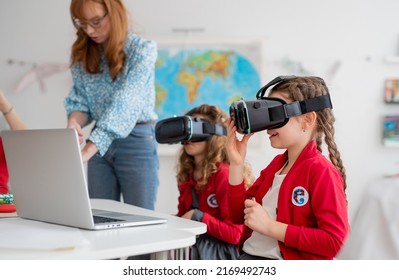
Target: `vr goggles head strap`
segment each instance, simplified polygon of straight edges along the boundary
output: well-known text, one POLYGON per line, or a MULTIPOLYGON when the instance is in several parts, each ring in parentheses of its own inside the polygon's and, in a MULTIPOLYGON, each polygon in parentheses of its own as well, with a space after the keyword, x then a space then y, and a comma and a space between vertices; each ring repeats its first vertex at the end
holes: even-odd
POLYGON ((226 127, 215 123, 212 123, 208 120, 196 117, 192 117, 193 113, 194 115, 198 107, 195 107, 187 112, 185 115, 195 119, 196 120, 200 120, 204 123, 202 123, 202 128, 204 133, 211 134, 208 136, 214 135, 218 135, 222 136, 223 135, 227 135, 227 131, 226 127))
POLYGON ((301 115, 309 112, 318 111, 327 108, 332 108, 332 103, 328 92, 324 95, 299 101, 295 101, 288 104, 284 99, 273 97, 264 97, 267 90, 271 87, 281 82, 296 78, 296 76, 278 76, 259 90, 256 95, 257 99, 247 101, 243 100, 232 103, 230 107, 230 116, 234 119, 237 130, 240 133, 246 134, 268 129, 273 129, 282 127, 288 122, 290 117, 301 115))
MULTIPOLYGON (((283 102, 283 106, 274 107, 270 109, 269 113, 271 117, 271 120, 275 120, 285 118, 289 118, 295 116, 301 115, 309 112, 318 111, 327 108, 332 108, 332 104, 329 93, 328 95, 324 95, 300 101, 295 101, 291 103, 287 104, 283 99, 277 99, 283 102)), ((272 99, 270 98, 262 98, 265 99, 272 99)))
POLYGON ((188 115, 179 118, 187 118, 189 121, 189 132, 187 136, 181 143, 183 143, 187 141, 192 142, 207 141, 211 136, 216 135, 227 135, 227 128, 218 124, 212 123, 209 120, 198 117, 195 117, 188 115))
POLYGON ((227 135, 227 130, 225 126, 223 126, 216 124, 205 122, 203 124, 203 131, 206 133, 213 135, 227 135))
MULTIPOLYGON (((287 104, 283 99, 275 98, 285 105, 272 108, 271 107, 269 112, 271 120, 279 120, 296 116, 304 114, 308 112, 317 111, 326 108, 332 108, 332 104, 329 94, 320 96, 314 98, 306 99, 302 101, 297 101, 287 104)), ((265 98, 264 96, 267 90, 271 87, 281 82, 290 80, 295 78, 298 76, 291 75, 287 76, 279 76, 275 78, 260 89, 256 95, 257 99, 276 99, 269 97, 265 98)))
POLYGON ((283 81, 287 81, 296 78, 296 76, 292 75, 288 75, 290 76, 279 76, 275 78, 260 89, 259 90, 256 95, 256 98, 259 99, 263 99, 266 92, 269 88, 283 81))

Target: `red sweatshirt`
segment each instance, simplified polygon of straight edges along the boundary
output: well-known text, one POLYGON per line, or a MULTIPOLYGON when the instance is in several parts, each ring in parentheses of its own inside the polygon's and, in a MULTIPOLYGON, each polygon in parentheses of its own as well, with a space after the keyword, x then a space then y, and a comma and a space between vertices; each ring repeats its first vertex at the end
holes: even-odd
MULTIPOLYGON (((286 176, 280 188, 277 205, 277 221, 288 224, 284 242, 278 242, 283 259, 333 259, 341 248, 348 234, 349 228, 346 197, 343 188, 343 181, 341 176, 334 166, 318 150, 314 141, 306 146, 286 176)), ((262 199, 272 184, 275 173, 280 170, 287 160, 287 152, 275 157, 269 165, 261 172, 260 176, 246 192, 243 183, 235 186, 230 185, 229 194, 229 203, 233 222, 238 223, 243 223, 244 200, 255 196, 257 202, 262 204, 262 199)), ((242 243, 252 234, 252 230, 245 226, 242 243)))
MULTIPOLYGON (((196 190, 198 198, 199 210, 203 212, 204 214, 202 221, 207 225, 207 233, 212 236, 231 244, 238 244, 241 238, 243 230, 243 225, 234 224, 231 221, 228 204, 228 186, 229 166, 225 163, 220 163, 218 166, 218 171, 210 177, 206 187, 202 190, 196 190)), ((197 182, 192 179, 192 180, 178 184, 180 194, 178 200, 178 216, 182 216, 191 209, 192 201, 192 186, 196 186, 197 182)))
POLYGON ((8 169, 6 163, 5 155, 4 152, 3 145, 1 137, 0 138, 0 194, 7 194, 8 192, 8 182, 9 178, 8 169))

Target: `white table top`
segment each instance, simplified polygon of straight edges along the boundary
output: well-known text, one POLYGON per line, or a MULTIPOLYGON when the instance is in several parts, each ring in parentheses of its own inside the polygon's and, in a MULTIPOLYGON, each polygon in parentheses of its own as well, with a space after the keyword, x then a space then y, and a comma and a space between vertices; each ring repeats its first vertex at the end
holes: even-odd
MULTIPOLYGON (((168 219, 167 223, 163 224, 135 227, 122 228, 93 231, 80 229, 76 230, 79 235, 88 242, 88 244, 70 248, 54 250, 46 249, 4 248, 0 248, 0 259, 108 259, 159 252, 187 247, 194 245, 196 235, 206 232, 206 225, 202 223, 189 220, 166 214, 160 213, 110 200, 93 199, 92 204, 93 208, 153 216, 164 217, 168 219)), ((47 223, 35 222, 29 221, 30 230, 19 234, 16 238, 21 238, 21 234, 27 238, 38 229, 46 227, 47 223)), ((0 229, 3 222, 3 226, 14 219, 22 221, 28 221, 17 217, 11 217, 7 218, 0 218, 0 229)), ((58 228, 52 236, 49 231, 49 236, 56 237, 57 231, 64 229, 67 231, 72 228, 55 225, 51 225, 58 228)))
POLYGON ((120 212, 139 214, 158 217, 163 217, 168 219, 167 225, 169 228, 185 230, 189 231, 196 234, 200 234, 205 233, 207 229, 206 224, 190 220, 167 214, 156 212, 146 209, 131 205, 121 203, 116 201, 100 199, 91 199, 92 207, 94 209, 99 209, 110 210, 120 212))

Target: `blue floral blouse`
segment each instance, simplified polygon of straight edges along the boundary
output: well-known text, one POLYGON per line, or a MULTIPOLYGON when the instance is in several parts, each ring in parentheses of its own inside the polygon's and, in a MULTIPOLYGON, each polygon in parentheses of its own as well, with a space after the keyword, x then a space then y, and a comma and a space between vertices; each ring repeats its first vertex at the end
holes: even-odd
POLYGON ((95 120, 95 127, 89 136, 89 140, 93 142, 98 149, 101 156, 105 154, 114 139, 127 137, 133 129, 137 122, 155 121, 157 118, 155 111, 155 87, 154 83, 155 69, 155 63, 157 56, 157 47, 155 42, 141 38, 133 33, 129 33, 125 46, 126 59, 125 66, 113 82, 108 70, 108 66, 104 56, 101 60, 101 65, 102 73, 94 74, 90 74, 85 71, 81 63, 76 63, 71 67, 71 71, 73 82, 73 86, 64 102, 68 118, 73 111, 79 111, 88 115, 88 124, 95 120))

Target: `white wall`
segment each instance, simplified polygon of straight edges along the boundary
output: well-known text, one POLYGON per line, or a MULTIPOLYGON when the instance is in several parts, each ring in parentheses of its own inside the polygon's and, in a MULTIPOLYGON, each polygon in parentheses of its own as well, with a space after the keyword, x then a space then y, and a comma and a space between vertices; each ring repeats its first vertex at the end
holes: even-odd
MULTIPOLYGON (((302 0, 202 0, 125 0, 135 19, 137 30, 144 36, 155 39, 166 38, 182 39, 182 35, 171 30, 178 28, 204 29, 202 33, 191 35, 196 39, 208 40, 215 38, 219 40, 244 39, 259 39, 264 41, 263 83, 281 74, 301 74, 297 68, 287 68, 283 62, 289 60, 300 62, 310 74, 325 77, 329 85, 336 118, 336 138, 347 172, 349 210, 351 217, 360 201, 363 190, 371 179, 399 171, 399 150, 381 146, 382 116, 387 113, 399 113, 399 105, 387 105, 383 103, 383 83, 386 78, 399 76, 399 64, 384 63, 384 57, 399 55, 397 12, 399 8, 399 1, 393 0, 336 0, 332 1, 302 0), (329 75, 333 65, 339 65, 336 75, 329 75)), ((68 71, 44 79, 48 92, 42 93, 37 83, 17 94, 12 92, 18 80, 32 67, 6 63, 10 59, 40 64, 49 62, 68 63, 69 49, 74 37, 74 32, 69 15, 69 1, 39 0, 1 0, 0 5, 0 85, 31 128, 64 127, 66 122, 62 101, 68 93, 71 82, 68 71)), ((170 213, 176 213, 177 192, 174 174, 175 156, 161 156, 160 187, 158 195, 157 210, 170 213)), ((259 136, 265 147, 250 151, 249 158, 257 175, 277 151, 271 150, 268 141, 259 136)))

